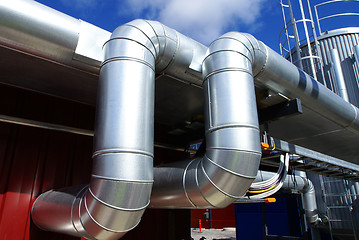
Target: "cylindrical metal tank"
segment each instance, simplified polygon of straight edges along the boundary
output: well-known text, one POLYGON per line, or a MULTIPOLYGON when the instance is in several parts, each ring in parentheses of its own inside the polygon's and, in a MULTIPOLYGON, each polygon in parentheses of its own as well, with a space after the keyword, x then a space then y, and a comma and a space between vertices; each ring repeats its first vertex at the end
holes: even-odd
POLYGON ((342 71, 344 76, 346 87, 348 93, 349 101, 354 105, 358 107, 359 105, 359 96, 358 73, 359 65, 358 61, 355 61, 354 54, 354 46, 359 45, 359 28, 352 27, 342 29, 334 30, 322 35, 318 39, 321 50, 323 65, 323 71, 327 87, 336 92, 339 90, 336 83, 335 76, 330 55, 330 49, 337 49, 339 56, 341 64, 342 71))

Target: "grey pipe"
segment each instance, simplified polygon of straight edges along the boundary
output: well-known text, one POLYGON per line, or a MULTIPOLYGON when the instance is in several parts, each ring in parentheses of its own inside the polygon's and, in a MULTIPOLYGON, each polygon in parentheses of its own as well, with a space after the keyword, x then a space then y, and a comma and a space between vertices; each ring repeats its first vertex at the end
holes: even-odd
POLYGON ((206 151, 205 156, 190 160, 155 168, 153 193, 151 197, 151 207, 160 208, 200 208, 225 207, 244 195, 257 175, 261 154, 258 120, 252 71, 252 66, 254 59, 254 52, 250 42, 245 35, 237 33, 233 39, 231 34, 224 35, 212 43, 203 62, 203 85, 205 100, 205 117, 206 151))
MULTIPOLYGON (((32 218, 36 225, 45 230, 54 231, 92 239, 118 239, 138 224, 145 209, 148 205, 151 193, 153 178, 154 94, 155 71, 180 75, 185 79, 190 65, 196 65, 192 58, 198 59, 196 54, 203 54, 206 48, 192 40, 159 23, 141 20, 135 20, 116 29, 104 47, 105 59, 101 67, 94 141, 93 170, 89 186, 45 192, 39 196, 33 206, 32 213, 32 218)), ((190 74, 189 79, 194 77, 190 74)))
POLYGON ((110 33, 93 25, 72 17, 41 4, 35 1, 25 0, 12 0, 10 1, 0 1, 0 42, 3 46, 41 58, 94 73, 98 74, 103 57, 101 48, 104 42, 109 39, 110 33))
MULTIPOLYGON (((281 189, 285 190, 296 191, 300 192, 302 194, 303 204, 303 208, 305 211, 305 216, 308 224, 317 224, 321 222, 321 220, 319 217, 317 209, 317 204, 315 194, 315 189, 313 184, 308 178, 300 176, 294 175, 287 175, 284 181, 281 189)), ((275 173, 263 171, 259 171, 257 176, 254 182, 264 181, 273 177, 275 173)))
POLYGON ((253 68, 253 72, 256 84, 263 85, 272 90, 281 93, 290 98, 300 98, 303 105, 315 112, 329 119, 338 125, 339 127, 348 129, 356 134, 359 134, 359 109, 346 101, 299 69, 265 45, 251 37, 251 41, 255 52, 255 60, 253 68))
POLYGON ((332 65, 335 77, 335 81, 337 86, 338 95, 344 99, 345 101, 349 102, 349 97, 348 95, 344 77, 343 71, 342 71, 340 58, 337 49, 331 49, 330 52, 331 59, 332 61, 332 65))

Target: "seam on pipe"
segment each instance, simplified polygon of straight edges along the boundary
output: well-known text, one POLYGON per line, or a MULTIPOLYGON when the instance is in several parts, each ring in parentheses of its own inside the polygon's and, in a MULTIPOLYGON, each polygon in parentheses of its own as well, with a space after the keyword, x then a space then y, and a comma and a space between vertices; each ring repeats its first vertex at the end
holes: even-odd
MULTIPOLYGON (((242 55, 244 57, 250 61, 251 62, 252 62, 252 58, 251 60, 247 55, 242 52, 232 49, 223 49, 215 51, 214 51, 207 55, 203 60, 203 62, 207 60, 210 57, 216 54, 223 52, 230 52, 242 55)), ((237 41, 239 42, 243 45, 246 45, 242 43, 243 42, 237 41)), ((250 51, 246 46, 244 47, 247 48, 248 51, 250 51)), ((228 39, 230 39, 229 37, 228 39)))
MULTIPOLYGON (((164 49, 166 49, 168 40, 166 39, 174 40, 172 41, 176 42, 176 48, 173 54, 172 55, 171 59, 163 69, 160 70, 163 72, 165 72, 172 64, 175 58, 175 56, 177 53, 180 43, 179 44, 180 39, 178 35, 178 32, 176 31, 175 30, 177 39, 173 39, 169 38, 166 34, 165 26, 163 24, 159 23, 164 33, 164 37, 165 41, 163 48, 164 49)), ((158 42, 160 47, 159 47, 161 50, 160 40, 159 42, 159 37, 158 34, 157 36, 158 42)), ((153 28, 154 27, 150 24, 152 28, 155 31, 153 28)), ((163 56, 162 54, 161 58, 163 56)), ((156 33, 157 34, 157 31, 156 33)), ((157 62, 156 63, 157 65, 157 62)))
POLYGON ((220 192, 228 197, 235 199, 237 199, 243 196, 244 195, 237 197, 238 196, 234 196, 226 192, 219 187, 210 179, 203 166, 203 162, 201 162, 201 168, 204 173, 205 176, 212 185, 220 192))
POLYGON ((84 204, 86 211, 88 215, 94 223, 100 227, 101 228, 111 232, 118 233, 124 233, 129 231, 136 227, 139 223, 141 221, 137 221, 139 222, 133 227, 129 229, 123 231, 119 231, 108 228, 104 226, 95 220, 91 214, 87 206, 86 199, 86 194, 84 197, 84 204))
MULTIPOLYGON (((155 44, 153 42, 147 34, 138 27, 134 25, 128 23, 123 25, 124 26, 129 26, 134 28, 140 31, 149 41, 152 45, 154 49, 155 53, 154 55, 157 56, 158 56, 158 52, 157 52, 155 44)), ((153 28, 149 22, 145 20, 142 20, 146 23, 150 25, 152 30, 154 33, 156 37, 157 40, 158 38, 157 32, 153 29, 153 28)), ((153 54, 152 51, 150 52, 153 54)))
POLYGON ((183 187, 184 191, 186 197, 193 207, 197 207, 192 201, 188 195, 186 190, 186 186, 185 182, 186 178, 186 174, 189 167, 195 160, 196 160, 198 159, 193 159, 193 160, 189 162, 189 165, 188 163, 184 171, 182 179, 183 179, 182 182, 183 187))
MULTIPOLYGON (((250 60, 251 63, 255 58, 256 57, 252 54, 251 49, 248 48, 248 46, 238 39, 231 37, 227 36, 223 36, 219 38, 212 42, 211 44, 211 46, 214 42, 219 41, 223 39, 227 39, 235 41, 239 43, 245 47, 249 52, 252 58, 252 60, 249 59, 248 56, 246 56, 242 53, 235 50, 231 49, 230 50, 237 52, 244 56, 250 60)), ((239 34, 244 37, 248 40, 248 38, 244 35, 240 33, 239 34)), ((225 51, 227 50, 228 52, 228 49, 224 49, 222 50, 218 50, 221 51, 225 51)))
POLYGON ((100 68, 104 67, 107 64, 111 62, 122 61, 131 61, 141 63, 147 66, 153 70, 154 72, 155 70, 151 64, 146 61, 136 58, 126 57, 115 57, 113 58, 109 58, 108 60, 104 61, 100 68))
MULTIPOLYGON (((89 234, 87 230, 85 229, 84 224, 81 217, 81 206, 84 198, 83 198, 86 194, 87 190, 86 190, 83 195, 83 197, 81 197, 78 205, 79 206, 78 210, 79 210, 78 214, 79 212, 79 220, 81 224, 81 225, 88 235, 91 236, 92 239, 97 240, 97 239, 90 234, 89 234)), ((80 234, 81 236, 83 235, 81 234, 80 234)), ((92 215, 91 218, 92 220, 92 215)), ((86 210, 87 212, 87 209, 86 210)))
MULTIPOLYGON (((255 176, 249 176, 240 174, 235 172, 220 165, 212 160, 206 155, 206 157, 210 163, 211 162, 214 165, 229 173, 239 177, 250 179, 254 179, 257 177, 255 176)), ((255 154, 255 152, 243 151, 239 151, 242 152, 247 152, 255 154)), ((259 153, 258 155, 260 155, 259 153)))
MULTIPOLYGON (((207 84, 207 92, 208 98, 207 96, 208 102, 207 106, 205 106, 208 110, 208 121, 209 129, 211 129, 213 127, 212 110, 210 103, 211 95, 211 82, 206 79, 205 79, 202 84, 207 84)), ((205 133, 205 135, 207 131, 208 132, 207 130, 205 133)))
POLYGON ((257 126, 248 124, 227 124, 225 125, 219 125, 216 127, 209 128, 206 132, 206 133, 210 133, 214 132, 218 130, 229 128, 250 128, 256 130, 260 131, 259 130, 259 128, 257 126))
POLYGON ((113 154, 124 153, 128 153, 142 155, 148 156, 153 158, 155 156, 149 152, 145 151, 129 149, 107 149, 105 150, 98 150, 93 153, 92 157, 95 157, 100 155, 113 154))
POLYGON ((149 184, 153 183, 153 180, 134 180, 122 179, 118 178, 106 177, 98 175, 93 174, 90 176, 93 176, 95 178, 107 180, 118 181, 128 182, 131 183, 131 182, 136 183, 140 183, 149 184))
POLYGON ((251 72, 244 68, 236 68, 233 67, 229 68, 224 68, 214 71, 213 70, 210 74, 206 75, 206 76, 203 81, 205 81, 210 77, 217 74, 230 71, 235 71, 247 73, 251 76, 253 76, 253 74, 251 72))
POLYGON ((198 190, 202 197, 210 206, 215 207, 214 205, 209 202, 202 192, 198 181, 198 171, 199 163, 200 165, 203 160, 203 158, 201 158, 197 164, 195 168, 195 179, 198 190))
POLYGON ((259 151, 254 151, 239 149, 232 148, 218 147, 207 147, 207 149, 222 150, 228 150, 233 151, 244 152, 251 153, 259 155, 261 155, 261 152, 259 151))
MULTIPOLYGON (((145 23, 149 25, 156 37, 156 39, 158 43, 159 47, 159 51, 157 53, 157 50, 153 41, 152 42, 152 38, 151 40, 147 34, 146 34, 141 30, 139 31, 143 32, 150 41, 151 42, 153 47, 154 47, 156 59, 157 57, 158 59, 161 47, 160 45, 159 36, 157 32, 154 28, 152 24, 147 20, 143 20, 145 23)), ((163 24, 159 22, 158 22, 162 27, 163 24)))
MULTIPOLYGON (((135 39, 123 37, 113 37, 115 38, 111 38, 104 43, 103 47, 106 47, 104 46, 112 41, 119 40, 125 40, 129 41, 134 42, 142 46, 148 50, 150 52, 154 59, 156 59, 156 55, 154 55, 154 54, 151 49, 150 49, 144 44, 140 42, 135 40, 135 39)), ((107 59, 101 64, 102 66, 104 62, 106 62, 107 59)))
POLYGON ((265 59, 265 60, 262 66, 261 65, 261 69, 254 75, 254 81, 257 77, 261 77, 260 76, 265 70, 267 66, 268 58, 268 51, 265 45, 263 44, 265 47, 265 52, 258 48, 259 49, 255 49, 256 52, 260 52, 263 56, 264 53, 265 59))
POLYGON ((89 187, 89 191, 91 195, 95 198, 95 200, 108 207, 112 208, 116 210, 126 211, 130 212, 139 211, 146 209, 150 203, 149 201, 142 207, 133 209, 127 208, 123 208, 115 206, 112 205, 105 202, 99 198, 92 192, 90 188, 89 187))
POLYGON ((351 120, 353 121, 349 123, 348 126, 344 127, 346 128, 350 128, 352 124, 358 120, 358 114, 357 109, 352 103, 351 106, 353 109, 355 113, 355 116, 353 120, 351 120))
MULTIPOLYGON (((90 185, 85 185, 77 194, 74 199, 71 206, 71 221, 74 228, 77 232, 81 235, 79 231, 76 227, 73 220, 73 208, 77 199, 78 199, 81 193, 82 193, 82 196, 86 191, 85 189, 90 185)), ((85 230, 88 235, 91 236, 89 233, 88 234, 86 230, 85 230)), ((79 218, 80 220, 80 216, 79 214, 79 218)))
MULTIPOLYGON (((168 63, 165 68, 162 69, 162 71, 166 71, 166 69, 171 68, 169 67, 173 64, 175 57, 175 56, 177 53, 180 46, 180 38, 178 33, 176 30, 176 37, 177 37, 176 41, 174 39, 172 40, 176 42, 176 47, 176 48, 173 54, 171 59, 168 63)), ((167 45, 167 41, 168 37, 166 35, 166 41, 165 41, 167 45)), ((165 34, 167 33, 164 30, 165 34)), ((161 24, 162 26, 164 25, 162 24, 161 24)))

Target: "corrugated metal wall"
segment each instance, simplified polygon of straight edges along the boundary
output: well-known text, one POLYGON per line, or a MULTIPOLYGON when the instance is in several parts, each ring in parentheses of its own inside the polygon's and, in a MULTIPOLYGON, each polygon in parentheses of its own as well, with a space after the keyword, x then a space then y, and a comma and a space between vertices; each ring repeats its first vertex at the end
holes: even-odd
MULTIPOLYGON (((51 188, 56 189, 67 186, 85 184, 89 182, 91 168, 92 138, 83 136, 5 123, 0 123, 0 240, 9 240, 76 239, 76 238, 40 230, 31 222, 30 215, 32 203, 39 194, 51 188)), ((8 115, 80 128, 92 129, 94 118, 94 108, 89 106, 67 101, 6 86, 0 84, 0 114, 8 115)), ((140 225, 122 239, 140 239, 144 236, 148 239, 187 239, 190 233, 189 229, 190 219, 189 211, 183 210, 147 210, 140 225)), ((183 158, 183 154, 167 150, 156 149, 155 154, 161 159, 178 159, 183 158)), ((162 131, 156 129, 157 133, 162 131)))
POLYGON ((341 34, 339 30, 338 33, 333 36, 327 37, 324 34, 319 40, 323 63, 324 76, 326 81, 327 87, 335 92, 337 92, 331 61, 330 54, 330 49, 337 49, 339 54, 342 69, 349 97, 350 102, 359 108, 359 87, 358 80, 359 68, 358 64, 354 59, 353 55, 354 51, 354 46, 359 44, 359 36, 358 32, 348 33, 344 32, 341 34))
MULTIPOLYGON (((321 73, 320 65, 317 60, 314 61, 316 70, 317 80, 333 91, 337 93, 337 88, 331 61, 330 50, 334 48, 338 50, 342 69, 350 102, 359 108, 359 64, 354 58, 354 46, 359 44, 359 28, 350 28, 348 29, 336 30, 327 35, 323 35, 318 38, 322 58, 323 68, 323 76, 321 73)), ((310 59, 302 60, 303 70, 310 75, 313 76, 310 65, 310 59)), ((307 44, 303 44, 301 47, 302 58, 309 55, 307 44)), ((294 64, 298 67, 297 55, 294 48, 291 52, 294 64)), ((315 50, 312 41, 312 52, 315 50)))

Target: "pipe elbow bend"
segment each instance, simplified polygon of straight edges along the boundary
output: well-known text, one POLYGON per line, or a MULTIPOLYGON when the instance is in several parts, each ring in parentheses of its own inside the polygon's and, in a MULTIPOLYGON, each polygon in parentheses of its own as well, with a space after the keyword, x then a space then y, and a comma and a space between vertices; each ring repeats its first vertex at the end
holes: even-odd
POLYGON ((206 120, 205 124, 207 147, 205 156, 196 162, 198 188, 205 199, 215 207, 224 207, 244 195, 257 175, 261 156, 260 139, 252 66, 255 59, 255 50, 252 42, 254 38, 249 35, 231 31, 212 42, 208 49, 207 54, 203 62, 203 85, 205 96, 205 112, 206 120))

